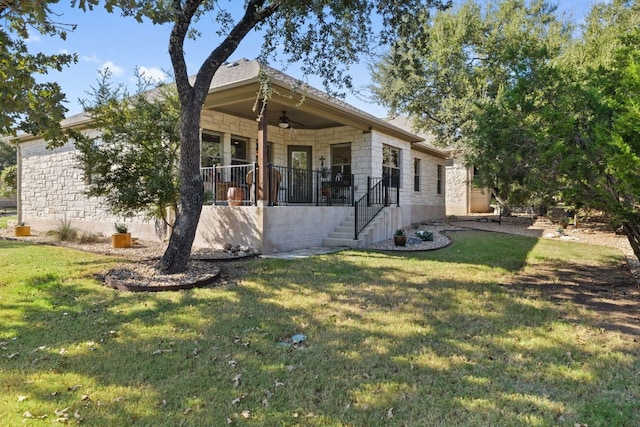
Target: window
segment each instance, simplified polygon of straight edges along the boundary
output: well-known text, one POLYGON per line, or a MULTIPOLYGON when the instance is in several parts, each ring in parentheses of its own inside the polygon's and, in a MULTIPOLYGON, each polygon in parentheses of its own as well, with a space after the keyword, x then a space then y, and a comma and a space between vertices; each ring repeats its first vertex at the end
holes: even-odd
POLYGON ((350 185, 351 175, 351 143, 345 143, 343 144, 337 144, 331 145, 331 173, 334 180, 341 181, 346 185, 350 185))
POLYGON ((421 163, 421 159, 414 159, 414 191, 419 192, 420 190, 420 177, 421 163))
POLYGON ((210 131, 203 131, 201 135, 201 167, 213 167, 214 165, 222 163, 222 150, 221 135, 210 131))
POLYGON ((398 186, 398 188, 401 184, 400 178, 401 174, 400 164, 401 150, 398 148, 387 145, 383 145, 383 159, 382 172, 383 176, 390 176, 390 185, 394 187, 398 186))
POLYGON ((471 182, 474 189, 475 188, 480 188, 479 179, 480 174, 480 170, 477 166, 473 165, 472 170, 471 182))
POLYGON ((232 165, 239 165, 248 163, 248 139, 236 136, 231 136, 231 151, 232 165))
POLYGON ((437 167, 437 194, 442 194, 443 192, 443 165, 438 164, 437 167))

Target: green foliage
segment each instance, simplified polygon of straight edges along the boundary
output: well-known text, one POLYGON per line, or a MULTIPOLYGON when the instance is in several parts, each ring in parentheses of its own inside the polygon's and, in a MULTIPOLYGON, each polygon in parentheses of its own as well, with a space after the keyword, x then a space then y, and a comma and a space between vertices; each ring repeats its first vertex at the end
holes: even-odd
POLYGON ((16 193, 17 187, 17 165, 12 165, 4 168, 0 173, 0 196, 5 197, 10 197, 16 193))
POLYGON ((434 239, 433 232, 429 231, 422 230, 420 231, 416 231, 416 236, 417 236, 424 241, 433 241, 434 239))
POLYGON ((148 216, 166 219, 167 209, 176 209, 178 194, 177 163, 178 159, 179 135, 178 125, 180 112, 178 98, 173 87, 163 86, 150 90, 151 83, 138 74, 138 91, 132 96, 121 86, 113 86, 110 80, 110 72, 106 71, 102 75, 97 88, 93 88, 93 100, 83 100, 83 105, 94 121, 94 127, 101 132, 95 137, 76 133, 76 146, 79 151, 78 161, 88 183, 87 195, 102 197, 113 213, 125 217, 131 217, 142 212, 148 216))
POLYGON ((579 39, 572 39, 573 24, 557 14, 554 6, 548 1, 501 0, 482 5, 472 0, 455 9, 437 14, 431 19, 419 22, 420 30, 401 39, 379 64, 374 73, 378 97, 389 106, 411 117, 417 127, 434 133, 442 144, 465 150, 467 164, 481 166, 477 184, 490 187, 498 199, 513 205, 548 205, 559 198, 575 206, 600 209, 620 224, 635 225, 637 238, 628 237, 640 256, 640 147, 640 73, 638 69, 640 37, 640 4, 636 1, 619 0, 594 4, 579 39))
POLYGON ((64 219, 59 222, 57 228, 53 232, 56 238, 60 241, 75 241, 78 235, 78 230, 72 226, 71 221, 64 219))
POLYGON ((65 67, 78 61, 77 56, 68 54, 47 55, 29 52, 26 41, 29 37, 28 30, 37 31, 46 36, 58 36, 65 40, 66 31, 74 27, 57 23, 47 5, 56 1, 11 1, 0 3, 0 18, 3 22, 0 32, 0 112, 0 135, 15 135, 20 131, 36 135, 42 135, 46 140, 60 141, 62 134, 60 123, 67 109, 61 104, 66 98, 57 82, 36 82, 36 75, 46 75, 51 70, 61 71, 65 67))
POLYGON ((114 226, 116 233, 123 234, 128 232, 128 228, 126 224, 122 223, 116 223, 114 226))
POLYGON ((476 115, 505 95, 505 90, 537 79, 538 68, 546 64, 550 56, 559 51, 570 35, 571 27, 560 22, 554 15, 555 8, 547 1, 508 0, 482 3, 470 0, 455 8, 437 13, 432 17, 427 14, 418 14, 413 22, 415 29, 398 40, 373 70, 374 90, 378 100, 395 112, 408 115, 416 128, 429 131, 436 135, 440 144, 454 148, 466 147, 474 139, 478 123, 476 115))
POLYGON ((8 142, 0 140, 0 173, 5 168, 12 165, 15 165, 17 160, 16 151, 16 147, 8 142))
POLYGON ((395 236, 405 236, 405 233, 403 229, 402 228, 395 230, 395 236))

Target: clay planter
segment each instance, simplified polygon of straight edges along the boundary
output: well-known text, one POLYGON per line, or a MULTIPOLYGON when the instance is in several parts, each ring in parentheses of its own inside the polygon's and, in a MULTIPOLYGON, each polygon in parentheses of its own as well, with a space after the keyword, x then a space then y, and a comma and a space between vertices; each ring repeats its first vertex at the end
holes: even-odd
POLYGON ((394 236, 394 240, 395 246, 405 246, 407 241, 407 237, 406 235, 404 236, 394 236))
POLYGON ((240 187, 229 187, 227 192, 228 206, 242 206, 244 198, 244 190, 240 187))
POLYGON ((31 231, 30 226, 24 225, 20 226, 14 226, 14 236, 18 237, 29 236, 31 235, 31 231))
POLYGON ((115 248, 127 248, 132 246, 132 244, 131 233, 117 233, 112 235, 112 247, 115 248))

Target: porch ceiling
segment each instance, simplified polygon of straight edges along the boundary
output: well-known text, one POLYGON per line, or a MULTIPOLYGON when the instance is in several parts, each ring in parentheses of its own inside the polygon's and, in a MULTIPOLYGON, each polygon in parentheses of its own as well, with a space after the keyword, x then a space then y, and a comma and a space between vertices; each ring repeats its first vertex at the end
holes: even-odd
MULTIPOLYGON (((424 141, 422 138, 375 117, 364 111, 359 110, 338 99, 334 99, 312 88, 302 85, 293 84, 285 79, 276 77, 270 77, 270 89, 272 94, 267 104, 266 116, 269 125, 277 126, 284 110, 294 129, 306 129, 313 130, 344 126, 348 126, 366 132, 377 130, 406 141, 413 142, 424 141)), ((206 99, 203 108, 224 113, 251 120, 257 120, 258 111, 254 111, 259 85, 258 75, 251 75, 244 79, 242 75, 237 78, 220 78, 220 84, 212 86, 206 99)))
MULTIPOLYGON (((342 116, 336 111, 308 97, 303 99, 302 95, 293 93, 289 90, 276 86, 276 92, 287 95, 275 94, 268 102, 266 116, 269 125, 277 126, 284 110, 294 129, 308 129, 312 130, 344 126, 351 126, 367 131, 367 126, 354 120, 342 116)), ((247 85, 211 92, 204 105, 204 108, 252 120, 256 120, 258 116, 256 101, 257 85, 247 85)))

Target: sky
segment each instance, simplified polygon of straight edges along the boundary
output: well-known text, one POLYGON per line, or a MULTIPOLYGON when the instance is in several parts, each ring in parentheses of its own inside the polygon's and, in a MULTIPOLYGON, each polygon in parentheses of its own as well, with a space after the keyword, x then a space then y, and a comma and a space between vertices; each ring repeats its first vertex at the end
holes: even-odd
MULTIPOLYGON (((158 26, 148 22, 140 24, 131 17, 121 17, 118 12, 110 14, 101 7, 86 13, 70 7, 64 0, 51 8, 58 15, 56 21, 67 24, 77 24, 76 30, 68 33, 66 40, 34 34, 27 41, 31 52, 56 53, 76 53, 79 61, 61 72, 53 71, 44 77, 48 81, 57 81, 67 96, 67 117, 83 111, 78 99, 90 99, 91 88, 97 86, 99 69, 110 68, 114 82, 127 85, 130 91, 135 91, 134 71, 136 67, 147 76, 159 80, 170 81, 171 64, 168 52, 170 25, 158 26)), ((370 81, 367 63, 362 63, 351 68, 357 93, 346 96, 345 101, 362 110, 380 118, 388 115, 384 108, 369 101, 366 88, 370 81)), ((196 42, 188 41, 185 46, 186 58, 189 74, 194 75, 202 61, 217 44, 213 35, 204 33, 196 42)), ((261 43, 260 35, 254 32, 248 35, 230 57, 231 61, 242 58, 253 59, 258 56, 261 43)), ((559 10, 571 15, 576 22, 580 22, 592 5, 593 0, 558 0, 559 10)), ((323 89, 320 81, 312 76, 304 77, 296 67, 286 65, 283 58, 269 65, 295 77, 307 81, 318 89, 323 89)), ((205 17, 200 26, 214 27, 213 19, 205 17)), ((243 6, 244 2, 233 0, 227 3, 233 7, 243 6)), ((461 2, 454 0, 454 4, 461 2)))

